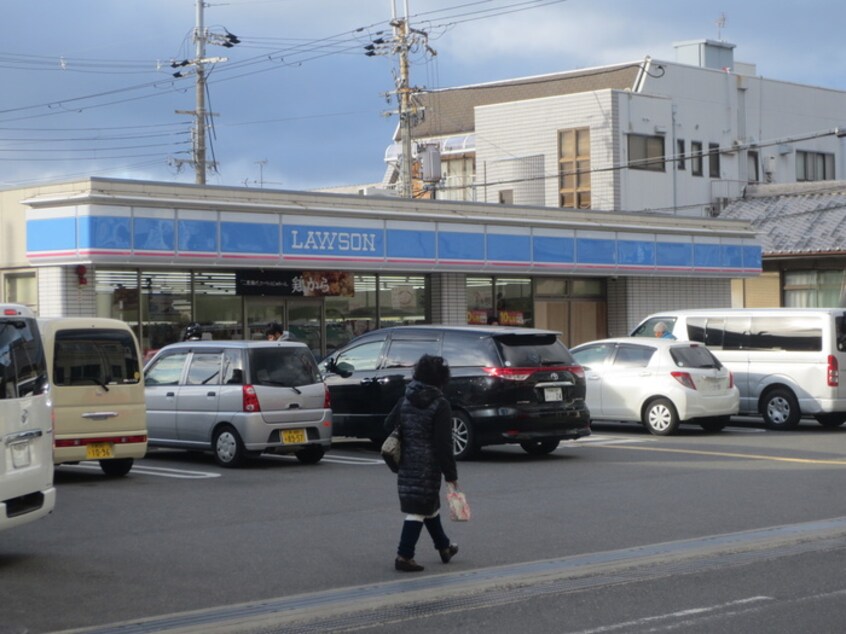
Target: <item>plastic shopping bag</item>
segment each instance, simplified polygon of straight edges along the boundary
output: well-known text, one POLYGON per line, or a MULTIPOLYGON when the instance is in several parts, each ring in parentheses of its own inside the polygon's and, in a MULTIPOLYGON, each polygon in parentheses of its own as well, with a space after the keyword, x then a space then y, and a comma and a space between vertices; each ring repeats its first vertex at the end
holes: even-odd
POLYGON ((468 521, 471 517, 471 511, 468 503, 465 494, 449 483, 447 485, 447 499, 450 515, 450 519, 454 521, 468 521))

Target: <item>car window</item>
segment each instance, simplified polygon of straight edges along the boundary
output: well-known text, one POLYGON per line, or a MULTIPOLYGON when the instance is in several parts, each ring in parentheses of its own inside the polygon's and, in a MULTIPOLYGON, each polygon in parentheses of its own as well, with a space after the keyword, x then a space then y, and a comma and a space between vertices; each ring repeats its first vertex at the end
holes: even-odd
POLYGON ((604 364, 608 358, 613 352, 615 348, 615 344, 611 343, 601 343, 583 347, 578 350, 571 352, 576 361, 583 366, 595 366, 604 364))
POLYGON ((575 363, 573 358, 569 351, 558 339, 554 333, 543 334, 515 334, 499 335, 494 338, 506 367, 526 367, 571 365, 575 363))
POLYGON ((641 346, 626 344, 621 344, 618 348, 613 363, 614 367, 646 367, 656 350, 655 348, 646 346, 641 346))
POLYGON ((0 400, 6 399, 21 398, 25 396, 42 394, 47 383, 44 379, 47 373, 46 362, 35 319, 2 319, 0 323, 0 400))
POLYGON ((684 347, 676 347, 670 348, 670 354, 676 366, 680 367, 695 368, 718 368, 723 367, 719 361, 708 349, 703 346, 688 346, 684 347))
POLYGON ((242 349, 226 349, 223 354, 223 384, 231 384, 240 385, 244 383, 243 360, 242 349))
POLYGON ((307 347, 276 347, 256 348, 251 351, 251 361, 252 373, 251 382, 256 385, 292 387, 321 383, 321 377, 312 353, 307 347))
POLYGON ((371 341, 352 347, 338 354, 335 360, 336 364, 344 363, 350 365, 353 371, 370 370, 374 370, 377 368, 381 350, 383 346, 383 339, 371 341))
POLYGON ((631 334, 631 336, 654 337, 654 328, 657 323, 662 322, 665 324, 669 332, 672 332, 676 321, 675 317, 666 316, 668 317, 654 317, 646 320, 638 326, 636 328, 631 334))
POLYGON ((487 335, 453 332, 447 332, 444 334, 442 355, 447 361, 450 367, 454 368, 461 367, 494 367, 500 364, 496 349, 491 338, 487 335))
POLYGON ((195 351, 191 360, 186 381, 186 385, 213 385, 221 383, 221 365, 222 355, 220 351, 210 352, 197 352, 195 351))
POLYGON ((82 329, 78 330, 61 330, 57 332, 55 340, 53 371, 53 381, 55 385, 79 385, 119 383, 123 384, 138 383, 141 376, 140 367, 135 344, 131 334, 123 330, 82 329))
POLYGON ((154 363, 145 373, 145 385, 177 385, 181 376, 184 364, 187 357, 187 352, 178 352, 158 358, 154 363))
POLYGON ((423 354, 436 354, 440 343, 435 339, 415 339, 411 340, 407 339, 395 339, 391 341, 384 365, 385 368, 394 368, 413 367, 423 354))

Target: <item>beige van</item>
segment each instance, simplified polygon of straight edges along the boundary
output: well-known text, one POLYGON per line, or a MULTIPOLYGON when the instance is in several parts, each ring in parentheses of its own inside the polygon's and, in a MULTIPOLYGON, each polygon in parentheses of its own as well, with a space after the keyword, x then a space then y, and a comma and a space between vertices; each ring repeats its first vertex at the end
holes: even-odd
POLYGON ((135 458, 143 458, 147 449, 147 429, 144 385, 137 338, 124 321, 105 318, 74 317, 38 320, 44 343, 53 403, 54 427, 54 463, 58 465, 96 459, 104 473, 110 476, 124 476, 131 470, 135 458))

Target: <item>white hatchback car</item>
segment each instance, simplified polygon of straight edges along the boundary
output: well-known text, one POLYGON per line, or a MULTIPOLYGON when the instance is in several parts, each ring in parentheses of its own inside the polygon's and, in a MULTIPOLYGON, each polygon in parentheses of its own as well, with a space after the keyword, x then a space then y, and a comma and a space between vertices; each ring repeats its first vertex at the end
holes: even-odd
POLYGON ((721 431, 739 409, 739 393, 730 371, 703 345, 692 342, 655 338, 627 337, 600 340, 583 344, 571 349, 572 355, 585 370, 587 387, 586 398, 592 420, 639 421, 654 435, 669 435, 676 431, 680 423, 694 423, 711 432, 721 431))

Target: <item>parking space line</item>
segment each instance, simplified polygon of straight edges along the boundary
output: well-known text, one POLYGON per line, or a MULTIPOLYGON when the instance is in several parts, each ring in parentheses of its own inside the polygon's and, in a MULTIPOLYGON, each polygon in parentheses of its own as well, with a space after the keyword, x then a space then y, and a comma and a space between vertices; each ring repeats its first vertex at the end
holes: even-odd
POLYGON ((687 454, 720 457, 794 463, 839 466, 846 466, 846 460, 811 459, 809 458, 795 458, 757 454, 750 454, 727 452, 681 449, 657 447, 622 445, 602 445, 612 448, 671 453, 687 454))
MULTIPOLYGON (((137 463, 131 469, 130 474, 139 475, 147 475, 180 479, 204 479, 220 477, 220 473, 187 470, 162 467, 155 467, 137 463)), ((89 461, 83 461, 76 465, 68 464, 61 465, 62 469, 92 470, 99 471, 100 467, 98 463, 89 461)))

